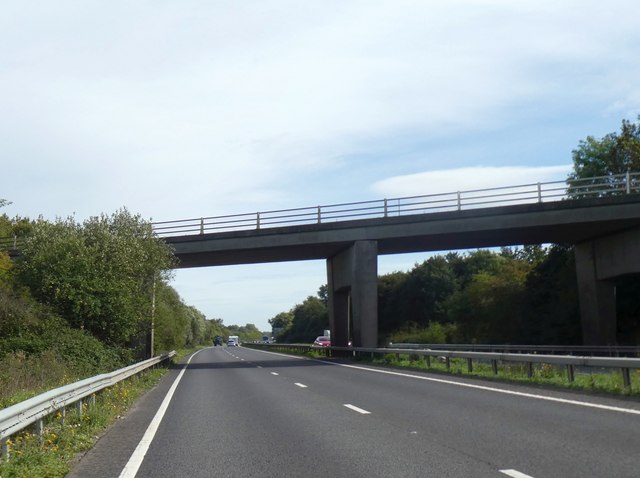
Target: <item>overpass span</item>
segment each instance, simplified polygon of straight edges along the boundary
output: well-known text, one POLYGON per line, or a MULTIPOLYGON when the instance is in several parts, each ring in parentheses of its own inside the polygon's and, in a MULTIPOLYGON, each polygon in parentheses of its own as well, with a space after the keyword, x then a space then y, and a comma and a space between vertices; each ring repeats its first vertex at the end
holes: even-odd
POLYGON ((182 235, 164 237, 165 241, 173 246, 181 268, 318 259, 327 259, 340 253, 358 241, 376 241, 378 255, 547 243, 567 243, 574 244, 593 240, 640 226, 640 195, 612 197, 494 207, 461 211, 406 215, 369 219, 362 219, 236 231, 182 235))
POLYGON ((613 345, 616 339, 615 278, 640 271, 640 172, 621 175, 585 179, 568 184, 564 182, 542 183, 444 194, 282 210, 154 223, 154 232, 174 247, 181 268, 318 259, 326 259, 330 320, 333 341, 337 346, 346 346, 350 339, 355 346, 373 347, 377 345, 377 255, 384 254, 550 243, 567 243, 575 245, 575 252, 584 344, 589 345, 613 345))

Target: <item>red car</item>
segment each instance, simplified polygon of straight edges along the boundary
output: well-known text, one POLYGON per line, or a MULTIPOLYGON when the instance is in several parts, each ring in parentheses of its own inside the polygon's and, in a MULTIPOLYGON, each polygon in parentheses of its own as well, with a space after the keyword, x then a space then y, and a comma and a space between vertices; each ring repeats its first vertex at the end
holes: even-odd
POLYGON ((330 337, 324 336, 318 336, 315 340, 313 344, 313 346, 318 347, 327 347, 331 346, 331 342, 330 337))

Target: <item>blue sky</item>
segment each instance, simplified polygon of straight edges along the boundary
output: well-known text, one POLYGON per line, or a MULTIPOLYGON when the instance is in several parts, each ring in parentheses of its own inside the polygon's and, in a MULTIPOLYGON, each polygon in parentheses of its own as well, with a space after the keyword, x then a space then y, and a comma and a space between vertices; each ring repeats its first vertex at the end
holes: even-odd
MULTIPOLYGON (((635 120, 640 112, 640 5, 634 1, 409 1, 169 1, 22 1, 4 2, 0 19, 0 197, 13 202, 2 213, 51 219, 73 215, 79 220, 124 208, 156 221, 248 212, 523 183, 565 178, 571 164, 571 151, 588 135, 599 137, 619 129, 622 118, 635 120)), ((324 261, 237 266, 176 271, 173 283, 185 302, 228 324, 253 323, 264 330, 268 319, 312 295, 326 282, 324 261)), ((380 257, 379 273, 408 269, 426 255, 380 257)))

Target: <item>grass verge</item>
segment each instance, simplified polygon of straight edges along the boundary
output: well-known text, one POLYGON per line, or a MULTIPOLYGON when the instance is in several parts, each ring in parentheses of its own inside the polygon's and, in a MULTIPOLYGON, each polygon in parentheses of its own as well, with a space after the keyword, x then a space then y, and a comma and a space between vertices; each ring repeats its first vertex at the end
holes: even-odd
MULTIPOLYGON (((53 478, 64 477, 70 470, 73 461, 77 455, 90 449, 105 430, 119 418, 123 416, 135 401, 147 391, 156 385, 168 369, 168 364, 148 370, 115 385, 95 395, 95 404, 91 404, 85 399, 82 408, 82 413, 78 414, 75 407, 70 407, 64 416, 60 410, 45 419, 44 432, 41 437, 28 428, 21 432, 12 436, 8 444, 10 459, 0 461, 0 478, 53 478)), ((172 362, 176 362, 195 350, 179 350, 172 362)), ((19 396, 12 397, 6 401, 16 403, 23 396, 32 396, 36 393, 24 392, 19 396)))
MULTIPOLYGON (((595 370, 575 369, 574 382, 570 382, 565 368, 548 364, 534 364, 532 377, 528 378, 525 363, 501 363, 498 368, 498 373, 494 374, 491 364, 477 361, 473 361, 473 372, 468 372, 466 359, 451 358, 448 369, 445 361, 432 357, 429 364, 416 355, 391 353, 381 357, 372 357, 361 355, 350 359, 358 362, 447 375, 473 377, 503 382, 545 386, 573 390, 607 394, 607 395, 640 398, 640 370, 631 371, 631 387, 625 389, 621 371, 603 369, 595 370)), ((326 359, 325 350, 319 349, 306 352, 287 351, 292 355, 299 355, 319 359, 326 359)))
POLYGON ((387 354, 385 357, 372 359, 363 357, 356 359, 368 363, 459 376, 466 376, 513 383, 547 386, 575 390, 602 393, 618 396, 631 396, 640 398, 640 370, 632 371, 631 388, 625 388, 622 375, 619 371, 603 369, 593 370, 576 370, 574 380, 570 382, 565 368, 548 364, 534 364, 532 377, 528 378, 525 364, 519 363, 500 363, 496 375, 489 363, 474 361, 472 373, 468 371, 466 359, 452 358, 448 369, 445 362, 432 357, 429 365, 423 360, 417 359, 409 354, 402 354, 398 357, 394 354, 387 354))

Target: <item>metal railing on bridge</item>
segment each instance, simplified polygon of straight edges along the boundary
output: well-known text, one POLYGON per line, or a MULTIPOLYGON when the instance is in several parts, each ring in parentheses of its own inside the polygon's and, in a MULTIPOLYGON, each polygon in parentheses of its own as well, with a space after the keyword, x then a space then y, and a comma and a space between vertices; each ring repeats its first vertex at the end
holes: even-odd
MULTIPOLYGON (((563 181, 542 182, 511 186, 415 196, 392 198, 337 204, 255 212, 248 213, 205 217, 157 222, 152 223, 154 232, 160 237, 195 235, 233 231, 254 230, 286 226, 305 225, 347 221, 351 220, 372 219, 466 210, 497 206, 540 203, 580 198, 593 198, 640 193, 640 172, 629 173, 563 181)), ((0 250, 18 251, 24 238, 8 237, 0 239, 0 250)))
POLYGON ((239 214, 216 216, 157 222, 153 223, 154 232, 161 237, 207 234, 230 231, 253 230, 286 226, 318 224, 352 220, 381 218, 424 214, 438 212, 460 211, 495 206, 540 203, 578 198, 601 197, 636 193, 640 193, 640 173, 629 173, 565 181, 541 182, 521 185, 416 196, 393 198, 319 206, 314 206, 239 214))

